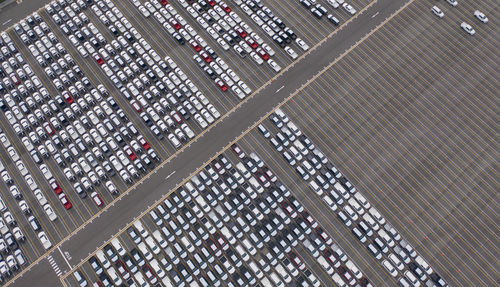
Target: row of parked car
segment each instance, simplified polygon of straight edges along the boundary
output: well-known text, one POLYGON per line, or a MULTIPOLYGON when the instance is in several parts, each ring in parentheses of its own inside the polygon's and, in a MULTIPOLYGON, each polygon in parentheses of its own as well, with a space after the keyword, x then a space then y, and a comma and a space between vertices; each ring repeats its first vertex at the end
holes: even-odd
POLYGON ((428 286, 448 286, 433 270, 408 242, 403 239, 399 233, 368 201, 329 161, 326 157, 298 127, 288 117, 281 109, 277 109, 269 118, 277 132, 273 134, 262 124, 257 127, 263 135, 296 171, 299 176, 307 183, 309 189, 318 196, 331 210, 335 212, 344 225, 350 229, 355 236, 385 268, 392 277, 396 278, 402 286, 420 286, 424 284, 428 286))
POLYGON ((145 2, 143 6, 138 0, 134 0, 133 3, 140 11, 142 6, 150 10, 154 17, 174 38, 181 37, 185 40, 181 44, 187 41, 194 50, 196 54, 192 57, 206 73, 217 85, 222 92, 226 92, 230 88, 239 99, 243 99, 252 92, 248 87, 239 77, 235 72, 231 70, 228 66, 208 44, 184 18, 169 4, 162 5, 159 1, 145 2))
POLYGON ((244 12, 259 26, 263 29, 266 34, 273 39, 274 42, 284 49, 288 56, 295 60, 298 56, 298 53, 289 45, 294 41, 303 51, 307 51, 309 49, 309 45, 305 43, 305 41, 298 37, 292 29, 286 26, 286 24, 277 16, 273 13, 271 9, 264 5, 261 0, 236 0, 235 3, 239 5, 244 12))
MULTIPOLYGON (((26 45, 28 50, 54 82, 54 87, 62 94, 52 97, 19 53, 14 58, 16 62, 7 60, 7 64, 2 65, 6 70, 13 69, 17 80, 7 86, 0 102, 0 106, 9 123, 40 170, 46 182, 38 183, 30 173, 29 169, 5 133, 0 133, 0 140, 33 194, 50 221, 56 221, 58 217, 46 196, 45 189, 53 191, 65 209, 69 210, 73 205, 56 178, 59 170, 49 163, 52 157, 70 182, 74 182, 72 190, 82 198, 89 192, 96 205, 102 206, 104 202, 94 187, 105 181, 105 186, 113 195, 119 191, 110 179, 119 169, 121 162, 112 153, 123 147, 116 156, 138 154, 145 149, 150 157, 159 159, 149 145, 129 121, 102 85, 95 89, 40 16, 35 13, 13 26, 16 33, 26 45), (125 139, 132 139, 132 135, 137 137, 137 141, 132 141, 128 147, 125 139), (105 135, 115 132, 114 136, 104 140, 105 135)), ((11 194, 18 202, 20 208, 26 216, 30 227, 34 230, 45 249, 51 248, 52 244, 25 200, 25 195, 16 185, 4 165, 0 164, 2 178, 7 185, 11 194)), ((5 241, 13 250, 11 238, 2 226, 1 230, 6 240, 0 242, 3 249, 5 241)), ((19 227, 12 229, 18 242, 25 239, 19 227)), ((2 35, 2 42, 14 44, 5 31, 2 35)), ((137 168, 153 164, 148 157, 144 164, 136 164, 137 168)), ((4 269, 0 262, 0 271, 5 277, 10 274, 4 269)), ((16 221, 8 215, 7 225, 16 221)), ((16 257, 22 258, 22 253, 14 251, 16 257)), ((13 266, 7 261, 10 271, 18 267, 13 266)), ((131 179, 123 175, 123 180, 131 179)))
MULTIPOLYGON (((298 0, 305 8, 309 9, 313 16, 320 20, 324 15, 331 22, 335 25, 339 25, 340 22, 338 18, 329 13, 327 9, 322 5, 315 0, 298 0)), ((355 15, 357 11, 354 7, 343 0, 327 0, 327 2, 332 8, 337 9, 341 6, 350 16, 355 15)))
MULTIPOLYGON (((215 159, 182 187, 149 212, 149 216, 133 223, 126 233, 115 238, 88 261, 99 283, 108 286, 119 285, 125 282, 130 286, 149 286, 162 282, 163 286, 261 286, 319 286, 320 282, 300 252, 294 249, 300 242, 336 281, 341 282, 347 277, 365 286, 371 286, 363 275, 289 191, 255 153, 245 154, 236 144, 231 147, 238 157, 236 164, 223 154, 215 159), (332 268, 337 268, 340 272, 335 276, 332 268), (132 247, 126 250, 127 243, 132 241, 132 247), (298 215, 290 212, 290 208, 297 211, 298 215)), ((82 287, 94 279, 84 278, 85 268, 73 274, 82 287)))
MULTIPOLYGON (((87 192, 91 192, 93 200, 99 207, 103 203, 98 194, 94 192, 94 187, 100 185, 102 180, 110 193, 115 194, 119 191, 109 178, 117 172, 126 183, 131 183, 134 177, 139 177, 141 171, 146 172, 146 166, 151 166, 152 162, 149 157, 142 162, 138 160, 135 165, 131 165, 122 159, 126 155, 131 158, 133 153, 141 153, 143 148, 136 141, 149 145, 113 99, 103 85, 93 86, 69 54, 65 50, 60 55, 55 55, 49 59, 49 64, 45 71, 49 77, 55 78, 52 83, 61 94, 52 99, 50 95, 43 101, 38 103, 42 108, 43 113, 40 121, 47 119, 43 124, 44 133, 30 133, 27 141, 23 141, 37 163, 41 164, 43 158, 48 158, 52 156, 70 182, 75 182, 78 177, 82 178, 72 186, 80 197, 84 198, 87 192), (138 139, 131 141, 129 146, 126 141, 134 138, 138 139), (126 170, 122 166, 118 159, 125 164, 126 170), (109 158, 109 162, 104 160, 109 158)), ((45 34, 33 41, 37 47, 35 51, 42 52, 52 44, 62 45, 57 38, 53 38, 50 45, 41 39, 48 39, 45 34), (44 45, 36 44, 43 41, 44 45)), ((51 186, 55 191, 59 184, 48 179, 51 186)), ((58 13, 63 18, 70 18, 66 14, 58 13)), ((54 34, 49 30, 45 30, 49 34, 54 34)), ((69 210, 70 204, 64 205, 69 210)))
MULTIPOLYGON (((130 103, 139 116, 158 138, 162 139, 166 136, 175 148, 180 148, 182 143, 194 138, 195 134, 188 120, 192 117, 202 130, 221 116, 218 111, 199 90, 196 86, 170 57, 166 56, 163 60, 158 54, 126 19, 111 1, 108 8, 92 9, 96 14, 105 13, 113 20, 106 25, 116 39, 102 49, 102 47, 95 56, 96 61, 104 70, 113 82, 122 81, 116 86, 122 94, 130 103), (118 61, 121 57, 125 60, 120 64, 116 65, 108 55, 113 55, 118 61)), ((95 3, 92 7, 97 7, 95 3)))
MULTIPOLYGON (((232 49, 241 57, 244 58, 249 55, 251 59, 259 65, 262 65, 265 61, 276 72, 281 71, 281 66, 270 58, 276 53, 263 39, 259 37, 247 23, 243 21, 236 11, 223 1, 181 1, 182 5, 187 11, 225 51, 232 49)), ((211 71, 206 71, 209 75, 211 71)))

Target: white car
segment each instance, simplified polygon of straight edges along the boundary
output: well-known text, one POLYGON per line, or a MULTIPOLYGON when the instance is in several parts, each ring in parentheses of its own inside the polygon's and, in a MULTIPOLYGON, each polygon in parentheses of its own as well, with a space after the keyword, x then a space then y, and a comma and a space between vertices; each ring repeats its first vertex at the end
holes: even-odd
POLYGON ((207 108, 215 118, 219 118, 220 116, 220 114, 215 107, 211 104, 209 104, 208 106, 207 104, 207 108))
POLYGON ((309 45, 306 44, 302 39, 298 38, 295 40, 298 46, 305 51, 307 51, 309 49, 309 45))
POLYGON ((464 22, 461 23, 461 28, 467 32, 468 34, 473 35, 475 34, 475 30, 472 27, 472 26, 464 22))
POLYGON ((42 231, 38 233, 38 235, 39 239, 43 246, 46 250, 50 249, 52 246, 52 245, 49 239, 45 233, 46 232, 42 231))
POLYGON ((241 80, 239 81, 237 82, 239 83, 237 83, 239 87, 243 90, 246 95, 247 93, 247 95, 251 93, 251 89, 241 80))
POLYGON ((51 206, 48 203, 44 205, 43 208, 45 212, 51 221, 55 221, 57 218, 57 216, 51 206))
POLYGON ((281 69, 281 68, 274 60, 270 59, 269 58, 268 63, 275 72, 279 72, 281 69))
POLYGON ((345 2, 342 6, 349 14, 353 15, 357 12, 356 11, 350 4, 346 3, 345 2))
POLYGON ((292 48, 287 46, 287 47, 284 48, 287 53, 292 59, 296 59, 298 56, 298 55, 292 48))
POLYGON ((201 127, 201 128, 205 129, 208 125, 208 124, 205 120, 200 114, 196 114, 194 117, 194 119, 198 122, 201 127))
POLYGON ((339 3, 335 0, 327 0, 327 3, 333 7, 333 8, 337 9, 339 7, 339 3))
POLYGON ((139 6, 139 8, 138 8, 143 15, 143 16, 147 18, 151 15, 149 11, 143 6, 139 6))
POLYGON ((451 5, 455 7, 456 5, 457 7, 458 2, 455 0, 446 0, 446 2, 447 2, 451 5))
POLYGON ((488 18, 486 17, 484 13, 480 12, 479 10, 475 10, 474 12, 474 16, 481 21, 481 22, 486 23, 488 22, 488 18))
POLYGON ((444 14, 441 9, 436 6, 433 6, 431 9, 431 10, 434 14, 440 18, 443 18, 444 16, 444 14))
POLYGON ((196 135, 194 133, 188 125, 184 123, 184 124, 181 125, 181 128, 187 136, 191 139, 196 135))

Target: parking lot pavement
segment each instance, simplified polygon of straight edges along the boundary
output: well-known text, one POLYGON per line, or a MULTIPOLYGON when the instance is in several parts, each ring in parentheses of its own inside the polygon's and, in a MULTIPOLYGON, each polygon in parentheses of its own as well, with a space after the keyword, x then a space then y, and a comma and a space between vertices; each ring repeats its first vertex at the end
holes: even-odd
MULTIPOLYGON (((294 194, 306 208, 310 210, 313 215, 318 221, 328 232, 339 246, 347 253, 366 275, 375 286, 393 285, 397 283, 389 275, 379 268, 377 261, 371 255, 366 248, 358 246, 356 240, 339 220, 334 220, 337 216, 336 213, 330 210, 327 205, 321 203, 321 197, 314 196, 307 186, 293 169, 287 168, 287 162, 282 159, 282 155, 263 139, 259 132, 255 130, 244 138, 240 143, 244 147, 255 150, 263 159, 270 168, 278 173, 286 185, 291 187, 294 194)), ((265 123, 266 128, 272 131, 272 124, 265 123)))
POLYGON ((170 282, 183 287, 185 283, 195 284, 193 280, 203 285, 218 286, 222 284, 230 286, 242 286, 247 283, 253 286, 257 280, 266 286, 271 284, 269 280, 277 284, 300 284, 304 279, 314 286, 338 284, 344 280, 366 284, 366 279, 353 262, 333 242, 328 233, 320 232, 321 225, 307 213, 311 209, 305 208, 291 195, 295 193, 295 186, 290 191, 269 168, 273 163, 264 162, 254 153, 255 147, 236 151, 237 158, 230 149, 210 163, 200 173, 141 218, 137 219, 126 231, 114 237, 103 249, 72 271, 74 276, 64 276, 65 283, 73 287, 77 276, 82 276, 81 282, 107 282, 119 285, 125 281, 129 284, 147 282, 154 284, 159 281, 168 286, 170 282))
MULTIPOLYGON (((484 82, 484 83, 487 87, 488 88, 493 91, 494 90, 492 85, 487 82, 484 82)), ((395 85, 397 86, 397 88, 393 88, 392 92, 394 92, 396 90, 402 89, 400 88, 403 86, 399 85, 395 85)), ((366 54, 362 57, 364 58, 358 58, 357 61, 363 61, 367 58, 366 54)), ((463 13, 458 16, 460 17, 465 17, 465 15, 469 15, 470 13, 463 13)), ((449 175, 444 172, 440 175, 443 176, 445 178, 449 175)), ((412 238, 411 242, 415 242, 419 241, 415 239, 410 236, 409 238, 412 238)), ((396 35, 396 28, 393 28, 393 32, 392 35, 396 35)), ((470 82, 464 81, 465 84, 470 84, 467 86, 473 86, 470 82)), ((496 70, 492 69, 491 68, 490 74, 495 74, 494 71, 496 70)), ((349 78, 348 75, 341 75, 345 78, 342 79, 347 79, 349 78)), ((461 43, 456 44, 456 47, 462 47, 463 49, 463 46, 461 46, 461 43)), ((422 29, 426 30, 424 29, 428 27, 423 26, 419 26, 420 29, 422 29)), ((387 45, 387 43, 379 43, 379 44, 381 47, 385 45, 383 44, 387 45)), ((490 187, 493 185, 489 183, 487 183, 486 186, 487 188, 489 184, 489 188, 490 187)), ((447 16, 452 13, 448 11, 447 11, 446 14, 447 16)), ((457 25, 452 26, 452 29, 457 29, 458 31, 458 28, 454 27, 457 25)), ((418 15, 422 12, 420 11, 416 11, 420 13, 415 13, 415 15, 418 15)), ((477 266, 473 266, 470 268, 476 268, 480 265, 475 265, 477 266)), ((408 63, 415 64, 415 63, 411 61, 407 61, 408 63)), ((456 61, 456 59, 449 59, 451 63, 451 61, 456 61)), ((470 116, 472 119, 474 115, 475 117, 475 114, 471 114, 470 116)), ((344 84, 348 83, 344 81, 338 81, 341 82, 344 84)), ((424 255, 425 258, 431 257, 433 256, 430 256, 424 255)), ((486 182, 489 180, 491 180, 491 178, 486 178, 486 182)), ((463 214, 462 220, 462 221, 466 222, 466 220, 463 220, 463 218, 465 218, 463 214)), ((476 58, 470 58, 473 59, 477 60, 480 58, 478 57, 476 58)), ((380 146, 378 151, 383 151, 380 146)), ((467 239, 468 240, 472 240, 469 238, 472 238, 470 235, 467 239)), ((473 250, 472 248, 470 252, 475 252, 474 248, 473 250)), ((454 84, 458 84, 459 82, 455 81, 457 82, 453 82, 454 84)), ((389 213, 387 212, 382 212, 386 215, 389 213)), ((436 77, 439 76, 435 74, 432 76, 436 77)), ((430 79, 427 79, 428 82, 431 83, 430 79)), ((470 214, 472 217, 472 213, 470 213, 465 215, 469 215, 470 214)), ((429 17, 427 18, 431 19, 433 19, 435 18, 429 17)), ((366 53, 372 53, 371 49, 370 51, 366 53)), ((480 205, 476 207, 478 207, 479 210, 479 207, 483 207, 480 205)), ((475 72, 471 70, 467 72, 475 72)), ((334 75, 336 76, 336 77, 340 75, 338 74, 334 75)), ((321 88, 317 87, 315 87, 319 90, 321 88)), ((316 127, 319 131, 320 127, 316 127)), ((477 231, 472 227, 473 231, 477 231)), ((449 233, 452 233, 454 231, 449 231, 449 233)), ((398 40, 392 39, 395 42, 398 40)), ((491 47, 490 46, 491 50, 495 50, 491 47)), ((492 127, 494 124, 495 123, 491 123, 492 127)), ((384 54, 380 52, 379 50, 379 54, 384 54)), ((374 68, 376 66, 375 62, 374 64, 374 68)), ((466 164, 461 162, 460 162, 460 164, 466 164)), ((444 242, 439 242, 442 244, 444 244, 444 242)), ((425 7, 426 10, 429 7, 425 7)), ((423 11, 424 9, 425 8, 420 9, 423 11)), ((472 15, 467 17, 471 17, 472 19, 472 15)), ((417 17, 413 17, 414 20, 417 17)), ((409 215, 412 212, 408 212, 409 215)), ((493 243, 487 242, 487 243, 491 244, 493 243)), ((444 277, 446 278, 450 277, 448 276, 444 277)), ((462 11, 460 10, 456 9, 458 10, 456 11, 462 11)), ((307 95, 311 97, 313 96, 309 95, 307 95)), ((398 229, 402 230, 400 229, 398 225, 398 229)), ((414 33, 415 33, 415 31, 411 32, 414 33)), ((430 43, 431 42, 427 43, 429 45, 430 43)), ((487 164, 487 162, 483 163, 486 164, 487 164)), ((377 202, 375 199, 374 202, 377 202)), ((323 85, 327 85, 326 83, 323 85)), ((329 92, 332 94, 335 94, 333 93, 329 92)), ((481 272, 480 270, 477 272, 481 272)), ((379 88, 380 90, 380 87, 376 87, 379 88)), ((432 13, 431 16, 433 16, 432 13)), ((462 32, 461 29, 460 32, 462 32)), ((445 34, 446 34, 447 33, 442 33, 445 34)), ((443 47, 440 48, 443 49, 443 47)), ((492 56, 490 55, 489 55, 490 57, 492 56)), ((453 66, 454 68, 456 67, 454 66, 453 66)), ((352 71, 352 70, 353 69, 349 70, 352 71)), ((373 92, 372 89, 371 92, 373 92)), ((306 105, 305 105, 306 107, 308 106, 306 105)), ((314 127, 310 127, 313 128, 315 128, 314 127)), ((350 175, 349 178, 351 178, 350 175)), ((405 230, 404 227, 403 230, 405 230)), ((489 254, 485 255, 488 256, 488 255, 489 254)), ((466 7, 469 8, 471 7, 466 7)), ((445 35, 443 36, 446 37, 445 35)), ((391 221, 392 223, 392 218, 391 221)), ((485 11, 487 11, 486 9, 485 11)), ((427 60, 429 60, 428 58, 427 60)), ((396 77, 395 75, 394 77, 396 77)), ((376 86, 375 84, 374 86, 376 86)), ((488 152, 487 150, 486 152, 488 152)), ((456 160, 458 160, 457 158, 456 160)), ((349 162, 348 160, 347 162, 349 162)), ((485 196, 487 196, 486 194, 485 196)), ((402 203, 401 205, 403 205, 402 203)), ((447 229, 446 231, 448 231, 447 229)), ((461 239, 460 237, 459 239, 461 239)), ((422 50, 422 47, 421 48, 422 50)), ((353 116, 354 118, 354 115, 353 116)), ((365 135, 366 137, 366 134, 365 135)), ((366 167, 365 168, 366 170, 366 167)), ((486 175, 486 172, 485 173, 486 175)), ((420 178, 419 179, 420 181, 420 178)))
POLYGON ((497 71, 493 58, 492 26, 478 22, 472 13, 476 8, 493 17, 495 4, 489 1, 478 3, 464 3, 456 8, 444 3, 439 5, 446 15, 442 20, 428 12, 428 3, 415 3, 338 64, 323 75, 283 108, 317 141, 321 142, 327 154, 356 185, 373 191, 366 196, 374 202, 402 234, 410 240, 435 269, 454 285, 495 285, 495 243, 490 239, 495 237, 488 226, 494 224, 495 212, 489 203, 494 200, 495 179, 491 174, 496 153, 491 142, 495 117, 492 109, 497 71), (472 37, 462 32, 459 25, 460 21, 472 23, 477 33, 472 37))

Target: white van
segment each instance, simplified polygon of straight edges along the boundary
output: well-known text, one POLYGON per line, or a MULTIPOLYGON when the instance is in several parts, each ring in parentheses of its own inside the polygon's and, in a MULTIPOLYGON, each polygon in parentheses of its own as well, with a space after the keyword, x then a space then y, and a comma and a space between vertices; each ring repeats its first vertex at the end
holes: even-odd
MULTIPOLYGON (((272 272, 270 275, 271 280, 276 284, 274 285, 278 287, 285 286, 283 282, 278 276, 275 272, 272 272)), ((272 286, 270 285, 263 285, 266 286, 272 286)))
POLYGON ((154 270, 155 273, 161 278, 165 277, 165 271, 160 266, 157 260, 155 259, 154 259, 150 261, 150 265, 154 270))
POLYGON ((279 262, 275 267, 275 270, 278 272, 285 282, 286 283, 290 283, 292 279, 291 277, 285 269, 279 262))
POLYGON ((368 210, 370 213, 379 223, 383 225, 386 222, 384 217, 373 207, 372 207, 368 210))
POLYGON ((235 166, 240 172, 243 176, 244 178, 248 179, 252 176, 250 172, 248 170, 243 164, 242 162, 238 162, 235 166))
POLYGON ((332 211, 333 211, 337 210, 337 206, 333 200, 327 195, 325 195, 324 197, 323 195, 323 200, 332 211))
POLYGON ((248 265, 255 275, 259 280, 262 279, 263 275, 262 271, 261 270, 258 266, 254 261, 250 261, 248 264, 248 265))
POLYGON ((117 252, 120 256, 124 256, 126 252, 121 244, 117 238, 113 238, 115 239, 111 240, 111 243, 117 252))
POLYGON ((157 245, 154 239, 150 236, 148 236, 145 240, 146 243, 155 255, 159 254, 161 250, 160 249, 157 245))
POLYGON ((411 284, 413 284, 414 287, 420 287, 421 285, 421 284, 415 276, 409 271, 405 271, 405 276, 411 284))
POLYGON ((236 240, 229 229, 225 226, 221 228, 221 231, 224 236, 231 245, 235 244, 236 240))
POLYGON ((422 268, 428 275, 429 273, 429 275, 433 273, 433 270, 425 260, 419 255, 415 258, 415 260, 422 268))
POLYGON ((111 264, 107 258, 102 250, 98 250, 96 253, 96 255, 99 260, 105 269, 109 268, 111 265, 111 264))
POLYGON ((328 275, 332 275, 334 272, 333 268, 332 267, 326 260, 323 256, 320 256, 317 258, 318 262, 326 272, 328 275))
POLYGON ((389 247, 391 247, 391 248, 395 246, 395 242, 394 241, 387 233, 384 229, 380 229, 378 232, 381 238, 382 237, 389 247))
POLYGON ((336 182, 334 185, 335 190, 340 193, 345 200, 347 200, 351 197, 350 196, 348 192, 342 185, 340 182, 336 182))
POLYGON ((235 246, 235 249, 237 252, 245 262, 249 260, 250 259, 248 254, 246 252, 241 245, 239 245, 239 244, 235 246))
POLYGON ((184 246, 185 246, 189 253, 193 253, 195 249, 193 245, 191 243, 189 239, 185 236, 183 236, 182 238, 181 236, 181 241, 184 246))
POLYGON ((139 219, 133 223, 134 226, 143 238, 145 238, 149 236, 149 234, 145 229, 139 219))
POLYGON ((371 206, 367 199, 362 195, 358 192, 357 191, 354 195, 354 196, 359 203, 367 210, 370 209, 371 206))
POLYGON ((141 252, 144 256, 146 260, 150 260, 154 257, 153 256, 149 251, 144 242, 140 242, 137 246, 141 252))
POLYGON ((394 267, 389 261, 385 260, 384 259, 382 263, 384 267, 392 277, 396 277, 398 274, 397 270, 394 267))
POLYGON ((354 275, 357 279, 361 279, 363 275, 359 269, 354 264, 351 260, 348 260, 346 263, 345 262, 346 266, 354 275))
POLYGON ((251 176, 248 180, 254 189, 259 193, 260 193, 264 192, 264 188, 262 186, 255 178, 256 177, 251 176))
POLYGON ((324 193, 321 187, 317 184, 315 180, 311 180, 309 183, 309 187, 319 196, 322 196, 324 193))

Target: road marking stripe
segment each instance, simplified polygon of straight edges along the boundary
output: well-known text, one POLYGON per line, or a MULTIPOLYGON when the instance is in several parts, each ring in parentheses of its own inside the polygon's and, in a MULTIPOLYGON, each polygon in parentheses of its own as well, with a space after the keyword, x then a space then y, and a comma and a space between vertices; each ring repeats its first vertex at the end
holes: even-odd
POLYGON ((57 248, 64 260, 66 262, 70 269, 71 270, 72 268, 69 262, 66 257, 63 253, 61 249, 60 250, 60 246, 61 245, 57 246, 57 248))

